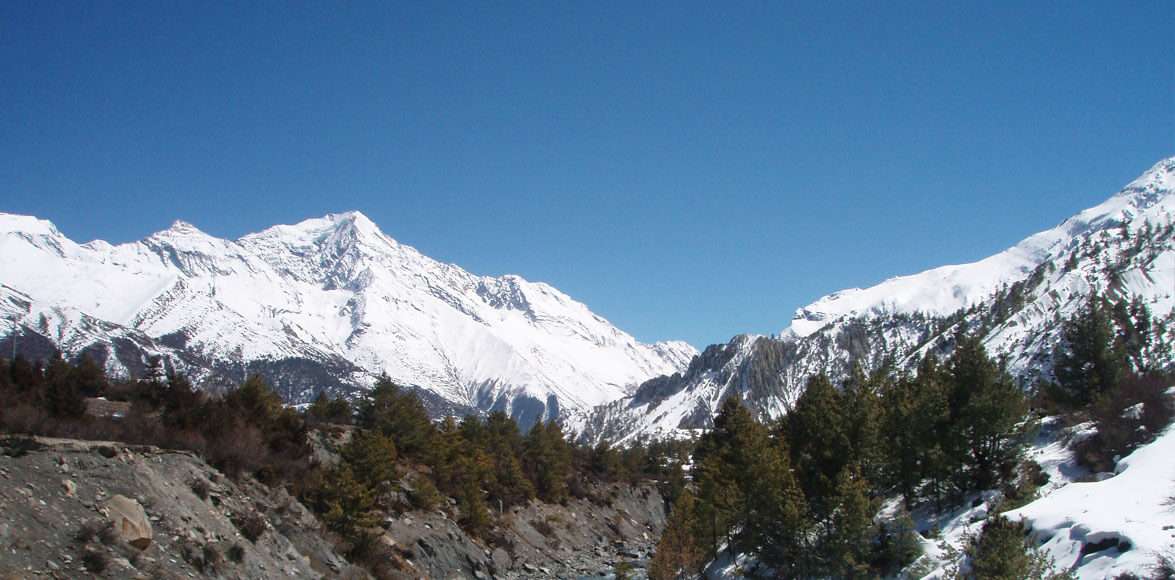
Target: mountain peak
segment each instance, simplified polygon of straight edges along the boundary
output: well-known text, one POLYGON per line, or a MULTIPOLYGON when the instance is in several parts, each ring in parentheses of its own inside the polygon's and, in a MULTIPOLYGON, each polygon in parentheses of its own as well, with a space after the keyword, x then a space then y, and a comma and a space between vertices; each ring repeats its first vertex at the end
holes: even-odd
POLYGON ((363 212, 347 211, 277 226, 233 240, 216 238, 183 221, 134 244, 116 248, 94 242, 82 253, 65 236, 40 236, 23 231, 37 227, 49 233, 50 224, 32 218, 0 216, 0 229, 11 222, 21 227, 11 236, 0 236, 0 282, 27 294, 35 307, 0 312, 0 323, 52 328, 46 338, 76 350, 99 344, 121 352, 110 361, 142 360, 142 353, 161 351, 200 381, 211 381, 244 363, 273 367, 275 385, 293 402, 304 401, 325 385, 348 390, 365 387, 382 372, 402 384, 419 386, 450 405, 507 411, 524 423, 616 399, 648 378, 683 371, 694 350, 683 344, 644 345, 553 287, 514 276, 478 277, 454 265, 442 264, 388 237, 363 212), (169 344, 150 342, 165 336, 178 340, 169 344), (37 318, 43 311, 56 318, 47 323, 37 318), (81 315, 93 317, 93 323, 78 323, 81 315))
POLYGON ((1170 157, 1160 161, 1125 187, 1120 194, 1125 195, 1142 191, 1157 191, 1161 190, 1170 191, 1175 190, 1175 157, 1170 157))
POLYGON ((175 220, 166 231, 177 233, 190 234, 202 234, 203 232, 192 223, 182 220, 175 220))
POLYGON ((180 240, 184 239, 199 240, 209 240, 214 239, 214 237, 202 231, 192 223, 182 220, 176 219, 168 228, 156 232, 150 235, 147 239, 164 240, 180 240))
POLYGON ((13 214, 0 212, 0 232, 17 232, 34 235, 54 236, 59 235, 59 231, 51 221, 38 218, 34 216, 30 216, 18 214, 13 214))

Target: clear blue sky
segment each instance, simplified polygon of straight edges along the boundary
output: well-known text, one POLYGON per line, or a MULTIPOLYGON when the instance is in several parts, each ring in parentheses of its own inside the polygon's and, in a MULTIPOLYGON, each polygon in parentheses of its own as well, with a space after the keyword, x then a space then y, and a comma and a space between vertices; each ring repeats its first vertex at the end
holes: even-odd
POLYGON ((1106 197, 1162 157, 1175 153, 1175 7, 1169 2, 787 3, 503 2, 319 3, 61 2, 0 2, 0 210, 50 218, 73 239, 134 240, 182 218, 225 238, 334 211, 360 209, 390 235, 432 256, 483 274, 516 273, 555 285, 643 340, 682 338, 702 347, 740 332, 779 332, 797 307, 829 292, 931 267, 981 258, 1106 197))

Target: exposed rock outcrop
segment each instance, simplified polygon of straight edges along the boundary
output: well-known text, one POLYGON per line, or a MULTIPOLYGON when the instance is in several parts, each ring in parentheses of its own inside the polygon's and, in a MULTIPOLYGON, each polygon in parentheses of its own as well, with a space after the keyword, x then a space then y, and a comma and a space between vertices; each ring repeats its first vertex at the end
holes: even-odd
POLYGON ((72 578, 92 576, 107 578, 307 578, 338 577, 350 567, 323 536, 317 518, 282 490, 273 490, 247 477, 234 483, 192 453, 118 443, 0 436, 0 578, 72 578), (251 542, 234 523, 240 514, 258 514, 262 520, 264 533, 251 542))
POLYGON ((104 511, 121 539, 136 548, 144 550, 150 546, 153 535, 152 529, 146 513, 138 501, 119 495, 115 495, 105 502, 104 511))

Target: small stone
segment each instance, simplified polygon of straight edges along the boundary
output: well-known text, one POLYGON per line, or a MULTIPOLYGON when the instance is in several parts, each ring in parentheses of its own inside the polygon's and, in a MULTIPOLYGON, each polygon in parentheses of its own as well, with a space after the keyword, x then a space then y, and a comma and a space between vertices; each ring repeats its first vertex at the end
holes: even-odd
POLYGON ((77 488, 76 484, 71 480, 63 480, 62 483, 65 493, 66 497, 74 497, 76 493, 77 488))

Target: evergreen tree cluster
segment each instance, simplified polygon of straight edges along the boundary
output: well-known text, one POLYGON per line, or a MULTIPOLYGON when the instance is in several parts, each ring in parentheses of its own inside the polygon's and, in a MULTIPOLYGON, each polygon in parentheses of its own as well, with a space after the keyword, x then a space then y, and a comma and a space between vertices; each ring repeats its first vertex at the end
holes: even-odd
POLYGON ((994 515, 986 521, 978 536, 972 539, 964 551, 966 558, 965 572, 955 569, 944 576, 949 580, 1067 580, 1076 577, 1068 572, 1053 573, 1050 559, 1032 544, 1028 530, 1022 522, 1014 522, 1001 515, 994 515))
POLYGON ((904 511, 891 518, 878 518, 881 498, 900 490, 907 504, 959 502, 967 492, 995 487, 1011 477, 1019 460, 1026 403, 1021 391, 974 337, 958 336, 953 355, 943 364, 928 356, 915 376, 892 376, 886 368, 868 376, 856 369, 839 389, 823 376, 813 377, 790 413, 771 425, 760 423, 735 397, 725 400, 712 427, 698 442, 694 455, 693 483, 678 497, 649 571, 654 578, 692 577, 722 549, 754 554, 779 577, 872 577, 895 573, 919 555, 916 531, 904 511))
POLYGON ((1170 423, 1175 412, 1165 392, 1174 378, 1164 369, 1155 367, 1154 363, 1166 358, 1159 350, 1170 346, 1163 344, 1164 322, 1155 320, 1144 303, 1137 297, 1128 300, 1113 301, 1091 294, 1082 308, 1062 324, 1061 336, 1053 355, 1055 381, 1041 386, 1041 404, 1067 414, 1074 423, 1092 419, 1096 427, 1096 434, 1081 441, 1076 451, 1078 460, 1095 471, 1111 471, 1117 459, 1151 439, 1170 423))
POLYGON ((100 365, 84 354, 75 365, 56 355, 46 363, 29 362, 19 355, 10 361, 0 359, 0 427, 3 431, 88 439, 105 439, 193 450, 203 455, 212 464, 233 476, 248 471, 267 481, 281 481, 300 471, 308 455, 305 423, 300 413, 283 405, 281 400, 259 376, 251 376, 238 388, 220 397, 210 397, 194 388, 184 375, 164 373, 158 360, 152 361, 143 380, 110 381, 100 365), (87 415, 87 398, 100 397, 123 404, 130 409, 114 416, 87 415))
MULTIPOLYGON (((676 448, 672 445, 636 446, 619 451, 604 445, 592 448, 573 445, 557 422, 538 422, 524 435, 514 420, 502 412, 432 421, 417 396, 383 377, 356 407, 355 429, 336 466, 314 469, 303 495, 333 529, 362 547, 373 513, 436 508, 444 496, 454 499, 459 523, 473 535, 484 535, 507 510, 535 499, 558 504, 574 497, 588 497, 591 490, 585 481, 610 482, 660 477, 670 471, 661 467, 669 463, 662 454, 676 448), (406 495, 409 505, 397 503, 406 495)), ((323 399, 310 407, 308 415, 326 415, 326 409, 335 402, 323 399)))
POLYGON ((77 365, 72 365, 65 361, 58 352, 47 363, 40 361, 31 362, 19 355, 12 360, 0 359, 0 394, 4 394, 5 406, 9 408, 27 405, 42 409, 53 419, 77 419, 85 413, 85 397, 97 395, 106 389, 108 382, 103 368, 87 355, 83 355, 77 365))

